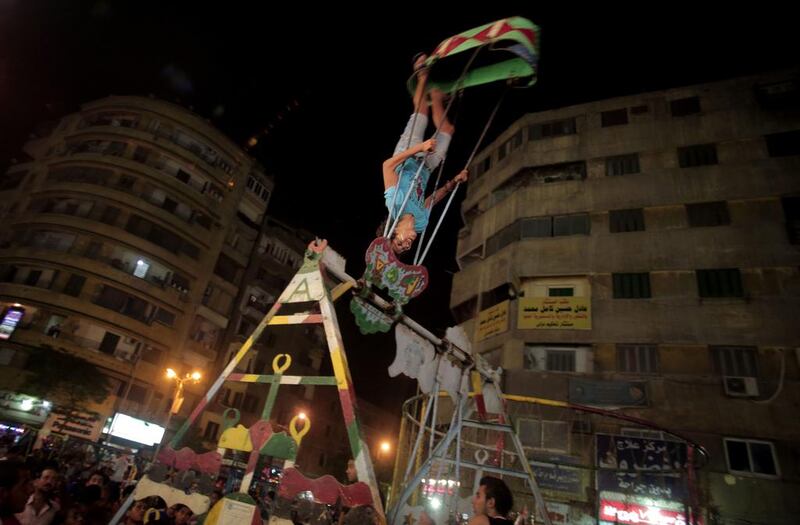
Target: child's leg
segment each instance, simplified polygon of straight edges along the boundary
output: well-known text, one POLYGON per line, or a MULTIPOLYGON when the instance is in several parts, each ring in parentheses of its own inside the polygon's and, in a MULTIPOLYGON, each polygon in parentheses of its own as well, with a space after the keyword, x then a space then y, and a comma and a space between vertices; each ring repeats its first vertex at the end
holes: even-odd
POLYGON ((434 124, 438 128, 438 133, 435 137, 437 140, 437 146, 435 151, 430 153, 426 158, 426 165, 431 172, 443 161, 446 156, 451 139, 455 129, 445 114, 444 95, 439 89, 431 89, 430 95, 434 124))
POLYGON ((412 145, 422 142, 424 137, 424 133, 427 126, 428 120, 429 107, 425 95, 428 74, 427 70, 423 66, 427 57, 424 55, 420 55, 413 66, 417 72, 417 85, 413 99, 414 103, 414 112, 409 119, 405 129, 398 142, 394 151, 393 156, 403 151, 412 145))

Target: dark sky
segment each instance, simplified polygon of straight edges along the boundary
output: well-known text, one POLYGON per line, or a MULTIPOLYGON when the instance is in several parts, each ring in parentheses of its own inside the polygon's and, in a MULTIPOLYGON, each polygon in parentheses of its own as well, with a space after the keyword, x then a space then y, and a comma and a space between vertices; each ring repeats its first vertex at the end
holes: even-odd
MULTIPOLYGON (((523 114, 593 100, 708 81, 797 65, 796 20, 786 11, 763 4, 704 11, 696 3, 636 4, 610 9, 560 2, 561 8, 544 8, 540 2, 419 2, 382 4, 381 11, 365 1, 363 9, 318 7, 309 2, 201 2, 0 0, 0 169, 4 169, 37 124, 76 110, 81 103, 109 95, 153 95, 191 107, 240 144, 271 124, 273 130, 251 151, 277 180, 271 214, 325 238, 349 260, 348 271, 353 276, 363 271, 362 255, 384 213, 380 162, 389 156, 412 106, 404 85, 416 51, 430 51, 444 38, 478 25, 511 15, 526 16, 543 29, 539 84, 530 89, 513 91, 505 102, 488 140, 523 114)), ((431 287, 406 310, 437 333, 452 322, 447 308, 451 276, 457 269, 453 255, 460 221, 457 205, 451 212, 426 263, 431 273, 431 287)), ((358 392, 379 401, 389 383, 401 394, 408 382, 387 383, 384 370, 393 357, 390 338, 356 336, 344 302, 339 314, 358 392)), ((459 129, 450 152, 448 178, 463 164, 500 91, 499 86, 468 91, 458 116, 459 129)))

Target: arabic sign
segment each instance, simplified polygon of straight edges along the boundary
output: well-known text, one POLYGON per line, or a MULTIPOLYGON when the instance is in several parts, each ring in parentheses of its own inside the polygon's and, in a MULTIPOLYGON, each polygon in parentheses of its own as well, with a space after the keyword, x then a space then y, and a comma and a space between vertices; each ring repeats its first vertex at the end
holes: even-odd
POLYGON ((597 470, 597 489, 603 493, 613 493, 627 496, 631 496, 672 501, 685 501, 688 496, 685 482, 679 475, 667 474, 617 472, 609 470, 597 470))
POLYGON ((599 520, 604 521, 629 525, 687 525, 687 520, 685 514, 679 511, 662 509, 640 505, 613 501, 602 499, 599 506, 599 520))
POLYGON ((479 325, 478 330, 477 340, 481 341, 490 337, 507 331, 509 327, 508 324, 508 313, 510 300, 506 300, 480 312, 478 318, 479 325))
POLYGON ((541 463, 532 461, 531 465, 536 481, 542 490, 554 492, 561 496, 568 495, 571 499, 584 501, 586 500, 584 487, 588 485, 588 481, 586 471, 582 469, 550 464, 541 463))
POLYGON ((597 434, 597 466, 603 469, 610 469, 629 472, 666 471, 678 471, 685 470, 687 466, 687 449, 685 443, 615 435, 597 434))
POLYGON ((47 401, 34 397, 9 391, 0 390, 0 417, 12 421, 37 425, 43 424, 49 413, 51 405, 47 401))
POLYGON ((55 407, 51 412, 43 428, 44 435, 54 432, 95 441, 100 437, 105 418, 96 412, 90 411, 76 411, 70 414, 61 407, 55 407))
POLYGON ((570 329, 591 330, 591 312, 590 307, 591 299, 587 297, 529 297, 527 298, 520 298, 517 328, 522 329, 570 329))
POLYGON ((598 406, 646 406, 647 402, 645 382, 608 381, 577 379, 572 377, 569 381, 569 401, 574 403, 598 406))

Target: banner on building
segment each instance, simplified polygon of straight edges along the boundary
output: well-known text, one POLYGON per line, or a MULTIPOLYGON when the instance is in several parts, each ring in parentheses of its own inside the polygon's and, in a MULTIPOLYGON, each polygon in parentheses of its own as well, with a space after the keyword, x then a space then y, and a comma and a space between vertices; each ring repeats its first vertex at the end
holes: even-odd
POLYGON ((508 313, 510 300, 507 300, 484 310, 479 313, 478 320, 479 325, 478 328, 477 340, 480 341, 501 333, 508 331, 509 327, 508 313))
POLYGON ((684 443, 654 439, 603 434, 597 434, 596 457, 598 468, 637 473, 652 472, 679 472, 687 469, 687 448, 684 443))
POLYGON ((597 470, 597 489, 604 494, 611 493, 630 499, 631 496, 661 500, 674 501, 685 501, 688 497, 685 480, 679 474, 635 473, 606 470, 597 470))
POLYGON ((95 441, 100 437, 105 419, 102 415, 97 412, 91 411, 71 411, 68 415, 67 411, 60 407, 55 407, 48 418, 43 427, 42 435, 47 435, 50 433, 64 434, 75 437, 86 439, 91 441, 95 441))
POLYGON ((568 397, 570 402, 580 404, 598 406, 647 406, 646 386, 644 382, 612 381, 591 380, 572 378, 569 381, 569 390, 568 397))
POLYGON ((29 424, 38 426, 43 424, 47 418, 50 411, 51 405, 48 401, 31 396, 10 391, 0 390, 0 418, 7 421, 29 424))
POLYGON ((587 297, 524 297, 519 299, 519 307, 517 329, 568 329, 591 330, 591 299, 587 297))
POLYGON ((547 493, 554 497, 568 498, 577 501, 586 501, 586 494, 585 489, 589 484, 588 470, 584 469, 552 464, 540 463, 532 460, 531 465, 536 480, 540 488, 547 493))

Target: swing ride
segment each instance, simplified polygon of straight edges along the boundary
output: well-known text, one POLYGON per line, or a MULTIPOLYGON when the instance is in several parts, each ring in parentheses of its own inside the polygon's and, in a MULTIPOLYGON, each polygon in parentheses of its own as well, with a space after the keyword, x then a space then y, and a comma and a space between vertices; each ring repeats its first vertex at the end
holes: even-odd
MULTIPOLYGON (((116 525, 134 500, 153 495, 189 505, 209 525, 228 523, 262 523, 256 502, 249 493, 259 459, 265 456, 284 460, 284 469, 269 522, 289 525, 294 497, 310 491, 314 501, 310 521, 320 525, 331 525, 326 506, 372 507, 379 522, 400 525, 419 518, 421 507, 415 503, 424 480, 451 478, 443 519, 465 510, 459 492, 463 479, 477 481, 483 472, 519 479, 532 498, 533 516, 542 523, 552 525, 540 487, 507 408, 513 396, 505 396, 500 390, 502 370, 492 368, 480 355, 471 353, 469 339, 459 327, 449 329, 441 339, 402 312, 402 307, 424 291, 430 280, 423 263, 456 192, 451 194, 426 244, 424 227, 412 265, 400 261, 390 245, 391 236, 408 202, 408 191, 398 213, 389 215, 383 234, 372 242, 365 255, 366 268, 360 280, 346 274, 343 259, 322 241, 313 241, 306 251, 304 263, 159 456, 111 523, 116 525), (414 406, 404 405, 402 434, 410 446, 404 469, 398 456, 395 466, 395 490, 389 501, 391 508, 386 514, 359 419, 354 387, 333 302, 350 292, 350 309, 363 334, 395 330, 398 351, 389 372, 392 377, 401 373, 418 380, 421 393, 414 406), (310 480, 294 464, 299 448, 313 421, 294 417, 287 432, 276 432, 270 419, 279 390, 290 385, 311 385, 336 388, 359 481, 345 486, 329 475, 310 480), (289 374, 292 358, 286 353, 274 357, 272 374, 242 374, 234 371, 266 330, 294 324, 323 325, 333 376, 299 376, 289 374), (267 397, 260 419, 248 428, 239 424, 239 411, 230 408, 224 415, 224 427, 215 451, 200 455, 179 444, 226 381, 269 384, 267 397), (209 488, 228 450, 250 454, 240 488, 210 507, 209 488)), ((452 94, 444 114, 450 111, 455 96, 468 87, 499 82, 527 87, 535 83, 539 44, 539 28, 523 18, 513 17, 481 26, 444 40, 426 61, 430 86, 452 94)), ((424 173, 424 162, 417 162, 416 172, 399 175, 413 177, 412 186, 425 194, 429 173, 424 173)), ((470 166, 502 101, 502 94, 464 166, 470 166)), ((563 404, 562 408, 589 412, 597 409, 563 404)), ((532 400, 545 405, 557 406, 558 401, 532 400)), ((444 162, 433 186, 436 193, 444 162)), ((408 85, 416 90, 416 75, 408 85)), ((703 449, 686 440, 696 452, 703 449)))

